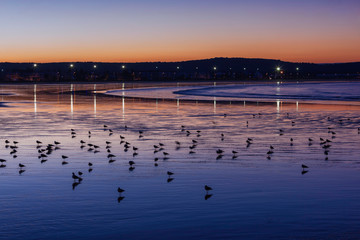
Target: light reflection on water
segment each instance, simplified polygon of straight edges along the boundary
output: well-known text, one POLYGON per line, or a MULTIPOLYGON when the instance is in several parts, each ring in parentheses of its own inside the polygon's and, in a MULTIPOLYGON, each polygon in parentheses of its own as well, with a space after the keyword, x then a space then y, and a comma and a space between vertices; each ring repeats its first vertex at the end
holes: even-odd
POLYGON ((114 239, 178 239, 189 238, 215 239, 234 238, 255 239, 274 238, 278 239, 301 238, 355 238, 359 233, 360 207, 359 167, 360 159, 358 128, 360 124, 359 106, 292 103, 277 101, 270 103, 216 101, 204 102, 156 99, 152 100, 96 95, 90 93, 95 90, 136 88, 143 86, 134 84, 42 85, 29 85, 1 86, 1 93, 15 93, 15 95, 1 95, 6 107, 0 107, 1 132, 0 158, 7 160, 6 167, 0 169, 0 239, 48 239, 64 239, 68 238, 91 239, 105 238, 114 239), (48 144, 57 141, 61 142, 60 149, 55 150, 43 164, 38 157, 36 139, 48 144), (16 159, 9 154, 11 148, 5 148, 5 139, 20 142, 16 159), (132 147, 124 153, 124 144, 120 144, 120 133, 133 146, 138 147, 138 155, 134 157, 132 147), (84 171, 83 182, 73 188, 71 172, 84 171), (164 143, 165 151, 169 153, 169 159, 164 160, 162 152, 154 153, 153 144, 164 143), (319 137, 332 140, 329 154, 325 155, 319 137), (100 146, 100 152, 89 151, 87 146, 81 149, 80 140, 100 146), (111 141, 111 151, 115 156, 113 164, 108 162, 105 141, 111 141), (205 200, 204 184, 212 186, 211 197, 205 200), (275 149, 269 161, 266 154, 271 144, 275 149), (198 142, 193 154, 189 154, 193 139, 198 142), (302 175, 301 163, 309 166, 309 172, 302 175), (216 149, 224 149, 223 157, 217 160, 216 149), (174 180, 168 183, 167 171, 174 172, 174 180), (63 166, 61 155, 67 155, 69 164, 63 166), (129 171, 129 160, 135 161, 135 170, 129 171), (19 163, 25 164, 24 172, 19 176, 19 163), (118 186, 126 190, 120 196, 117 191, 118 186), (76 137, 72 138, 70 128, 76 129, 76 137), (253 138, 253 144, 246 145, 247 138, 253 138), (154 166, 154 157, 159 157, 158 166, 154 166), (89 172, 88 161, 93 163, 93 170, 89 172), (108 126, 114 133, 110 135, 104 124, 108 126), (183 124, 190 135, 180 129, 183 124), (177 148, 175 140, 181 142, 181 147, 177 148), (144 131, 143 137, 139 138, 139 130, 144 131), (233 159, 233 149, 238 152, 233 159), (309 145, 309 137, 315 141, 309 145), (202 131, 197 137, 196 129, 202 131), (329 132, 329 126, 336 134, 329 132), (289 138, 294 138, 292 146, 289 138))

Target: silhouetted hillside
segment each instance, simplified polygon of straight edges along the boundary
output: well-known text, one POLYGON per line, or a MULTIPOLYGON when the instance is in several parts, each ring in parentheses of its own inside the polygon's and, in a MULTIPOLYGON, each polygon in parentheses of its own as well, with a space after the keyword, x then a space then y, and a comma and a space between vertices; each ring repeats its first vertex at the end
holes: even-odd
POLYGON ((355 78, 359 76, 360 70, 360 62, 328 64, 300 63, 286 62, 278 60, 266 59, 232 58, 212 58, 214 59, 195 60, 179 62, 152 62, 130 63, 110 63, 84 62, 42 63, 35 66, 34 63, 0 63, 1 75, 1 80, 7 80, 11 81, 15 79, 33 81, 45 80, 52 81, 61 81, 78 80, 82 81, 97 80, 117 80, 121 79, 132 80, 170 80, 193 79, 261 79, 284 78, 309 78, 350 77, 355 78))

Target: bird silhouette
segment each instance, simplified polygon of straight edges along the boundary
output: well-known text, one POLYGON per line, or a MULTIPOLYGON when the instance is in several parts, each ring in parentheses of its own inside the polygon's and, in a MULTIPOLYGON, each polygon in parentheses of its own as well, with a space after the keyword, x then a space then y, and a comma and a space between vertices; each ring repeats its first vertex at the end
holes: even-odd
POLYGON ((301 166, 303 170, 309 168, 307 165, 302 164, 301 166))
POLYGON ((125 190, 119 187, 118 188, 117 190, 119 194, 123 193, 125 190))
POLYGON ((81 181, 82 179, 82 178, 78 176, 73 172, 72 173, 72 177, 74 180, 75 182, 76 180, 81 181))
POLYGON ((210 187, 211 186, 206 185, 205 184, 204 188, 207 193, 209 193, 207 192, 213 189, 210 187))

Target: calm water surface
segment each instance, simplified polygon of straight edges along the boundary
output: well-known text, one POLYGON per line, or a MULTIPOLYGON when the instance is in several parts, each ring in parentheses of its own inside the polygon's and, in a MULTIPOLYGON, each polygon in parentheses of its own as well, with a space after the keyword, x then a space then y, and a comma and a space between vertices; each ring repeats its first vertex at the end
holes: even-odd
POLYGON ((0 85, 0 104, 0 158, 7 160, 0 170, 0 239, 227 239, 357 239, 360 235, 360 150, 359 145, 360 105, 341 103, 334 105, 327 102, 313 103, 278 101, 263 103, 259 101, 197 101, 164 98, 160 91, 151 93, 153 99, 134 98, 99 94, 107 90, 140 88, 144 87, 182 89, 184 84, 90 84, 82 85, 61 84, 55 85, 0 85), (41 162, 38 151, 55 142, 60 141, 60 146, 41 162), (72 179, 72 172, 83 171, 83 181, 79 184, 72 179), (109 163, 106 141, 110 141, 109 148, 116 161, 109 163), (119 136, 124 136, 131 146, 126 152, 119 136), (164 143, 164 150, 154 153, 154 145, 164 143), (13 141, 19 142, 16 153, 10 154, 13 141), (99 145, 99 152, 92 151, 87 143, 99 145), (213 188, 208 195, 204 189, 205 183, 213 188), (68 156, 68 164, 62 165, 62 155, 68 156), (129 160, 135 161, 134 169, 129 169, 129 160), (219 148, 225 151, 220 158, 216 152, 219 148), (308 172, 302 172, 302 163, 308 166, 308 172), (175 172, 170 182, 167 171, 175 172), (331 140, 326 144, 321 144, 320 138, 331 140), (271 144, 274 148, 273 154, 267 155, 271 144), (120 195, 117 191, 118 186, 126 190, 120 195), (37 148, 36 140, 42 141, 42 147, 37 148), (197 142, 196 147, 190 150, 193 140, 197 142), (252 144, 247 144, 247 138, 253 138, 252 144), (324 145, 330 145, 326 156, 324 145), (25 168, 19 168, 18 163, 26 164, 25 168), (80 140, 87 141, 82 149, 80 140), (139 148, 134 156, 133 146, 139 148), (90 173, 88 162, 93 163, 90 173), (168 152, 168 157, 164 158, 163 152, 168 152), (74 129, 76 133, 72 135, 70 129, 74 129), (181 142, 179 148, 175 141, 181 142))

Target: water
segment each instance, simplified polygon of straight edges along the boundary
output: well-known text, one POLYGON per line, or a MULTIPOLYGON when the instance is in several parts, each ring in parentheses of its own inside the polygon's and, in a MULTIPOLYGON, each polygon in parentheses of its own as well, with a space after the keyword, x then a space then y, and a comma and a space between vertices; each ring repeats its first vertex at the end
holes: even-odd
POLYGON ((204 87, 197 89, 186 90, 176 92, 179 94, 207 96, 239 98, 237 97, 246 98, 269 99, 278 99, 315 100, 351 101, 360 101, 360 82, 342 82, 320 83, 309 82, 301 83, 285 83, 277 82, 277 84, 265 84, 243 85, 232 85, 212 87, 204 87))
POLYGON ((190 99, 207 100, 213 98, 224 100, 231 100, 235 101, 252 99, 258 101, 280 100, 295 101, 306 101, 310 102, 325 101, 334 103, 346 101, 350 104, 357 104, 360 100, 360 82, 354 81, 350 82, 280 82, 249 84, 248 83, 236 84, 227 83, 227 84, 216 85, 216 81, 212 86, 195 86, 159 87, 124 90, 114 90, 108 91, 108 94, 121 96, 123 95, 135 97, 141 97, 154 98, 153 91, 156 91, 159 96, 168 98, 172 97, 180 99, 190 99))
POLYGON ((317 103, 282 101, 267 102, 245 101, 199 101, 198 97, 181 99, 174 89, 194 89, 207 87, 164 84, 102 84, 64 85, 2 85, 0 89, 1 105, 0 109, 1 135, 0 158, 7 160, 6 167, 0 169, 0 239, 226 239, 356 239, 360 232, 360 185, 360 153, 358 128, 360 124, 360 107, 354 100, 350 104, 340 101, 335 106, 327 101, 317 103), (62 143, 42 164, 38 156, 36 140, 42 141, 44 145, 58 141, 62 143), (5 139, 20 142, 16 158, 9 154, 11 149, 5 147, 5 139), (133 146, 139 147, 136 157, 132 148, 124 153, 124 143, 120 144, 120 134, 133 146), (147 95, 158 96, 151 99, 139 98, 145 87, 157 88, 157 92, 147 95), (327 156, 320 143, 319 137, 333 141, 327 156), (88 146, 81 148, 80 140, 100 146, 100 152, 88 151, 88 146), (102 91, 124 89, 126 98, 119 91, 120 97, 100 94, 102 91), (115 156, 113 164, 108 161, 105 141, 111 141, 111 151, 115 156), (154 153, 154 146, 164 142, 164 150, 170 154, 167 160, 161 152, 154 153), (71 173, 83 172, 83 181, 78 185, 74 184, 71 173), (189 154, 193 139, 198 142, 193 154, 189 154), (206 200, 205 183, 213 188, 206 200), (309 166, 309 172, 302 174, 301 163, 309 166), (266 159, 271 144, 274 148, 271 159, 266 159), (217 158, 216 149, 225 150, 222 158, 217 158), (174 172, 173 180, 168 182, 167 170, 174 172), (67 155, 69 164, 63 165, 61 155, 67 155), (135 170, 129 170, 129 159, 135 162, 135 170), (19 163, 25 164, 24 172, 19 174, 19 163), (72 138, 70 128, 76 129, 76 137, 72 138), (120 196, 117 190, 118 186, 126 190, 120 196), (246 139, 253 138, 253 144, 247 146, 246 139), (88 161, 94 163, 90 173, 88 161), (132 90, 138 94, 131 99, 132 90), (175 140, 182 143, 178 149, 175 140), (233 149, 238 152, 233 159, 233 149), (145 133, 139 138, 139 130, 145 133), (294 138, 292 146, 289 138, 294 138), (155 157, 159 158, 155 167, 155 157), (310 144, 308 138, 314 141, 310 144))

